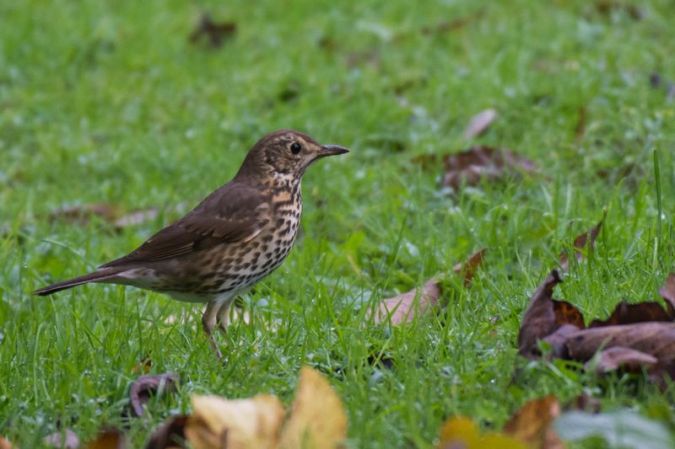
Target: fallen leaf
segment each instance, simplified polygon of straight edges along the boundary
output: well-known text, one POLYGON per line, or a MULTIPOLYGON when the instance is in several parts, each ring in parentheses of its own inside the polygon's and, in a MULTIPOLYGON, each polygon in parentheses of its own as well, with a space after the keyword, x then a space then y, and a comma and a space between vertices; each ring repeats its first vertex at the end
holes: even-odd
POLYGON ((132 367, 131 372, 135 374, 148 374, 152 367, 152 360, 148 354, 143 359, 132 367))
POLYGON ((675 363, 675 323, 649 322, 624 325, 617 325, 584 329, 570 335, 566 344, 571 358, 584 362, 591 359, 600 348, 604 350, 614 347, 623 347, 633 349, 650 355, 658 359, 660 363, 669 365, 675 363))
POLYGON ((146 222, 154 220, 158 217, 159 213, 158 208, 150 208, 133 211, 127 214, 122 214, 119 206, 108 203, 93 203, 81 205, 64 207, 52 211, 49 215, 50 222, 63 221, 83 226, 87 225, 93 217, 97 217, 112 225, 115 230, 121 230, 127 227, 140 225, 146 222))
POLYGON ((555 421, 555 429, 562 438, 567 441, 574 441, 583 440, 593 436, 600 437, 608 443, 608 447, 617 448, 664 449, 672 449, 675 443, 668 428, 664 424, 649 419, 633 411, 625 410, 619 410, 609 413, 595 414, 575 411, 564 413, 555 421))
POLYGON ((577 332, 580 328, 577 326, 569 324, 564 324, 551 334, 541 340, 550 345, 551 349, 550 358, 557 358, 568 359, 569 357, 566 344, 570 335, 577 332))
POLYGON ((0 437, 0 449, 19 449, 15 447, 14 447, 8 440, 1 436, 0 437))
POLYGON ((489 433, 481 436, 476 425, 471 419, 463 417, 453 417, 446 421, 441 428, 439 442, 437 449, 529 449, 524 443, 510 436, 496 433, 489 433))
POLYGON ((185 427, 190 417, 182 415, 170 418, 167 420, 153 432, 145 448, 146 449, 180 449, 185 448, 185 427))
POLYGON ((464 132, 464 139, 472 139, 484 133, 496 119, 498 115, 495 109, 490 108, 482 111, 472 117, 464 132))
POLYGON ((411 158, 411 163, 420 166, 423 171, 429 171, 436 168, 439 164, 441 160, 441 156, 436 154, 421 154, 415 156, 411 158))
POLYGON ((536 358, 541 355, 538 346, 538 341, 548 337, 564 325, 583 327, 584 320, 582 315, 576 307, 569 303, 552 299, 553 290, 558 283, 562 282, 557 270, 553 270, 532 296, 531 300, 522 320, 518 338, 519 354, 529 358, 536 358))
POLYGON ((616 11, 624 11, 631 19, 638 21, 644 17, 643 11, 637 6, 628 2, 623 2, 615 0, 598 0, 595 4, 595 8, 598 13, 602 15, 607 16, 616 11))
POLYGON ((630 372, 639 372, 643 369, 648 368, 657 364, 658 360, 654 357, 648 354, 632 349, 619 346, 615 346, 599 352, 590 360, 586 363, 586 369, 595 368, 596 372, 601 374, 620 369, 630 372))
POLYGON ((46 445, 64 449, 77 449, 80 445, 80 441, 78 436, 70 429, 66 429, 63 431, 58 431, 44 437, 42 442, 46 445))
POLYGON ((283 430, 280 440, 279 449, 297 449, 301 448, 324 449, 337 449, 346 438, 347 424, 347 417, 339 397, 324 377, 316 371, 305 366, 300 373, 300 378, 290 416, 283 430))
POLYGON ((52 211, 49 215, 50 222, 63 221, 80 225, 87 225, 94 216, 99 217, 108 222, 115 220, 119 213, 119 207, 108 203, 93 203, 87 204, 63 207, 52 211))
POLYGON ((553 421, 560 415, 560 405, 554 395, 550 395, 545 397, 529 401, 520 408, 509 420, 504 427, 503 432, 525 443, 532 449, 560 449, 564 448, 563 443, 552 428, 553 421))
POLYGON ((577 122, 575 126, 575 137, 578 142, 584 135, 586 131, 587 119, 587 110, 586 106, 580 106, 577 111, 577 122))
POLYGON ((221 47, 226 40, 235 37, 237 30, 237 25, 233 22, 214 22, 209 14, 205 13, 201 15, 199 22, 189 36, 189 41, 194 44, 204 40, 211 48, 216 48, 221 47))
POLYGON ((458 30, 464 27, 474 18, 478 16, 478 14, 473 14, 475 15, 470 16, 455 18, 457 19, 443 21, 434 25, 422 27, 420 31, 424 35, 437 35, 458 30))
MULTIPOLYGON (((584 255, 583 250, 591 250, 594 248, 595 242, 602 228, 607 213, 605 210, 602 218, 598 223, 598 224, 589 230, 577 236, 574 241, 573 245, 574 251, 574 255, 578 263, 582 260, 584 255)), ((567 251, 563 251, 560 255, 560 259, 561 271, 565 272, 569 271, 569 260, 567 251)))
POLYGON ((462 277, 465 286, 469 286, 478 269, 482 264, 487 250, 486 248, 482 248, 471 255, 465 262, 456 264, 453 268, 454 273, 462 277))
POLYGON ((275 396, 267 395, 258 395, 252 398, 229 400, 219 397, 194 395, 192 399, 193 414, 189 418, 185 428, 185 435, 192 446, 196 449, 219 449, 224 447, 228 449, 248 449, 271 448, 277 447, 278 438, 284 416, 284 409, 279 400, 275 396))
POLYGON ((659 293, 666 302, 667 309, 670 316, 675 317, 675 273, 670 273, 664 284, 659 291, 659 293))
POLYGON ((137 226, 155 220, 159 215, 159 210, 156 208, 144 209, 136 210, 116 218, 112 223, 116 230, 121 230, 133 226, 137 226))
POLYGON ((431 279, 425 283, 421 290, 414 289, 391 298, 386 299, 379 303, 377 309, 373 315, 373 318, 376 323, 381 323, 390 320, 392 325, 397 325, 412 322, 416 316, 421 316, 430 311, 432 307, 438 303, 441 293, 441 289, 438 281, 431 279))
POLYGON ((129 390, 129 395, 131 410, 134 416, 139 417, 143 415, 144 411, 144 407, 152 395, 175 390, 179 380, 178 375, 173 373, 166 373, 157 375, 145 375, 140 377, 133 382, 129 390))
POLYGON ((535 164, 531 161, 506 149, 499 149, 486 146, 474 146, 462 152, 444 156, 444 174, 442 180, 442 185, 457 190, 463 185, 474 186, 485 180, 495 181, 521 172, 532 172, 536 170, 535 164))
POLYGON ((643 322, 664 322, 672 321, 675 317, 667 312, 658 302, 645 302, 632 304, 622 301, 615 308, 610 317, 605 320, 594 320, 589 324, 589 328, 623 324, 631 324, 643 322))
POLYGON ((100 432, 95 439, 87 444, 86 449, 126 449, 128 446, 126 436, 117 429, 111 428, 110 429, 106 429, 100 432))

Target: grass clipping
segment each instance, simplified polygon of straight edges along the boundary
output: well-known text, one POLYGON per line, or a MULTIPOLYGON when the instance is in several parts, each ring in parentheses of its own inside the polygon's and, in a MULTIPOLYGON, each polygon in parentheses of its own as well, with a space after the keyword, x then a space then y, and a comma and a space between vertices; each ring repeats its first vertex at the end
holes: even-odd
MULTIPOLYGON (((301 448, 334 449, 340 447, 341 442, 346 438, 347 418, 341 401, 326 379, 315 370, 306 367, 301 370, 299 383, 289 417, 285 420, 286 412, 279 399, 272 395, 258 395, 252 398, 231 400, 220 397, 196 395, 192 397, 193 414, 187 418, 183 431, 185 439, 194 449, 286 449, 301 448)), ((161 447, 175 447, 169 445, 161 447)))

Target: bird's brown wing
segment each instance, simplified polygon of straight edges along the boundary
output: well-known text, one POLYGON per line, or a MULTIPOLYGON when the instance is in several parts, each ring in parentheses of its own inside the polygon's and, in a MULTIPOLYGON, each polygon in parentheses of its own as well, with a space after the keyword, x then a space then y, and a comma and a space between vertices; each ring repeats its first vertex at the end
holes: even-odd
POLYGON ((197 251, 210 248, 219 244, 244 242, 253 238, 270 222, 270 208, 267 199, 259 190, 241 183, 230 182, 213 193, 183 218, 161 230, 128 255, 105 264, 101 268, 135 265, 161 261, 182 256, 197 251))

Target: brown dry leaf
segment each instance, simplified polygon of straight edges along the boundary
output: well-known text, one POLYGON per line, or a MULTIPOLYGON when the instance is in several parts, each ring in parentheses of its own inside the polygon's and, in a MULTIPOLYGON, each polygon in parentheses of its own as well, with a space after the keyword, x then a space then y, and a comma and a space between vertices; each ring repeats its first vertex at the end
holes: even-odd
POLYGON ((499 149, 486 146, 474 146, 462 152, 444 156, 444 168, 445 172, 442 179, 442 185, 457 190, 464 184, 471 186, 477 185, 484 180, 494 181, 521 172, 534 172, 536 168, 535 164, 531 161, 506 149, 499 149))
POLYGON ((569 357, 566 344, 568 337, 572 334, 577 332, 580 328, 577 326, 569 324, 564 324, 556 330, 556 331, 542 339, 545 342, 551 346, 550 358, 561 358, 566 359, 569 357))
POLYGON ((483 263, 487 250, 486 248, 482 248, 471 255, 465 262, 456 264, 453 268, 454 273, 462 277, 465 286, 469 286, 478 269, 483 263))
POLYGON ((423 171, 431 171, 432 169, 436 169, 439 164, 440 164, 441 156, 437 154, 421 154, 413 157, 410 161, 413 164, 420 166, 423 171))
POLYGON ((44 437, 43 442, 46 446, 50 446, 65 449, 77 449, 80 445, 80 441, 78 436, 70 429, 66 429, 63 431, 58 431, 44 437))
POLYGON ((610 317, 605 320, 594 320, 589 324, 589 328, 623 324, 631 324, 643 322, 664 322, 672 321, 675 317, 668 313, 659 303, 651 301, 633 304, 622 301, 615 308, 610 317))
POLYGON ((220 48, 225 41, 234 37, 237 31, 237 24, 233 22, 214 22, 208 13, 205 13, 201 15, 199 22, 189 36, 189 41, 194 44, 204 41, 212 48, 220 48))
POLYGON ((664 284, 659 291, 659 293, 666 302, 668 312, 671 317, 675 317, 675 273, 670 273, 664 284))
POLYGON ((623 11, 634 20, 639 21, 644 17, 644 13, 641 8, 629 2, 624 2, 616 0, 599 0, 595 2, 595 8, 598 13, 605 16, 609 16, 612 12, 619 11, 623 11))
POLYGON ((86 445, 86 449, 126 449, 128 445, 126 436, 117 429, 111 428, 100 432, 95 439, 86 445))
POLYGON ((309 448, 316 449, 337 449, 346 438, 347 426, 347 417, 341 401, 327 380, 317 371, 308 367, 303 367, 300 373, 300 378, 290 416, 282 432, 279 449, 288 449, 309 448))
POLYGON ((472 117, 464 132, 464 139, 472 139, 486 132, 487 130, 496 119, 498 116, 497 110, 490 108, 480 112, 472 117))
POLYGON ((645 353, 657 358, 660 364, 665 365, 675 364, 675 323, 649 322, 643 323, 599 327, 581 330, 570 335, 567 341, 567 347, 571 358, 584 362, 591 359, 600 348, 604 350, 614 347, 624 347, 645 353))
POLYGON ((425 283, 421 290, 415 289, 384 300, 379 304, 377 309, 373 315, 373 318, 376 323, 386 322, 389 318, 392 325, 399 325, 405 323, 412 322, 416 316, 422 316, 428 312, 438 303, 441 293, 441 289, 439 283, 434 278, 425 283))
POLYGON ((141 376, 133 382, 129 390, 129 394, 131 410, 134 416, 139 417, 143 415, 145 405, 149 400, 151 395, 158 394, 169 391, 174 391, 179 381, 179 375, 172 373, 165 373, 157 375, 147 375, 141 376))
POLYGON ((223 447, 230 449, 268 449, 276 448, 280 431, 284 416, 284 408, 277 397, 269 395, 258 395, 253 398, 230 400, 214 396, 204 396, 194 395, 192 399, 193 414, 189 417, 185 430, 185 435, 192 446, 196 449, 219 449, 223 447))
POLYGON ((586 106, 580 106, 577 111, 577 122, 575 126, 575 137, 578 142, 584 135, 586 131, 587 121, 587 110, 586 106))
POLYGON ((143 359, 133 366, 131 370, 132 374, 148 374, 152 367, 152 360, 148 354, 143 359))
POLYGON ((95 216, 99 217, 108 222, 114 221, 119 214, 119 207, 109 203, 93 203, 59 208, 53 211, 49 215, 49 222, 63 221, 84 226, 95 216))
POLYGON ((185 427, 190 417, 181 415, 170 418, 164 422, 161 426, 154 430, 145 448, 146 449, 180 449, 185 447, 185 427))
MULTIPOLYGON (((602 228, 607 212, 603 211, 603 216, 596 226, 576 237, 573 244, 575 259, 580 263, 584 255, 583 250, 591 250, 594 248, 595 242, 602 228)), ((561 271, 565 272, 569 271, 569 260, 567 252, 563 251, 560 255, 560 259, 561 271)))
POLYGON ((644 368, 649 368, 657 364, 658 360, 654 356, 632 349, 619 346, 615 346, 601 351, 595 355, 595 357, 585 364, 586 369, 595 368, 596 372, 601 374, 620 369, 630 372, 639 372, 644 368))
POLYGON ((584 319, 580 311, 573 305, 564 301, 554 300, 552 296, 554 287, 562 281, 557 270, 553 270, 533 295, 522 321, 518 337, 519 354, 529 358, 536 358, 540 356, 537 342, 551 335, 564 325, 583 327, 584 319))
POLYGON ((552 394, 545 397, 529 401, 518 410, 505 425, 503 432, 525 443, 532 449, 564 449, 563 443, 557 435, 552 427, 553 422, 560 414, 560 406, 557 399, 552 394))
POLYGON ((18 449, 9 442, 10 441, 4 438, 5 437, 0 436, 0 449, 18 449))

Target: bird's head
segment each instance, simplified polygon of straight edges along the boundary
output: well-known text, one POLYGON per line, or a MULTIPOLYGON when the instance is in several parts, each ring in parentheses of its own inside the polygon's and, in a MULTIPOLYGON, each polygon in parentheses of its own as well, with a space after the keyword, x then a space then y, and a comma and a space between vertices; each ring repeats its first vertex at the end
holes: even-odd
POLYGON ((266 178, 272 176, 291 177, 299 180, 309 165, 318 159, 329 156, 347 153, 348 149, 335 145, 321 145, 309 136, 301 132, 290 130, 281 130, 270 133, 258 141, 250 150, 239 172, 238 176, 258 178, 266 178))

